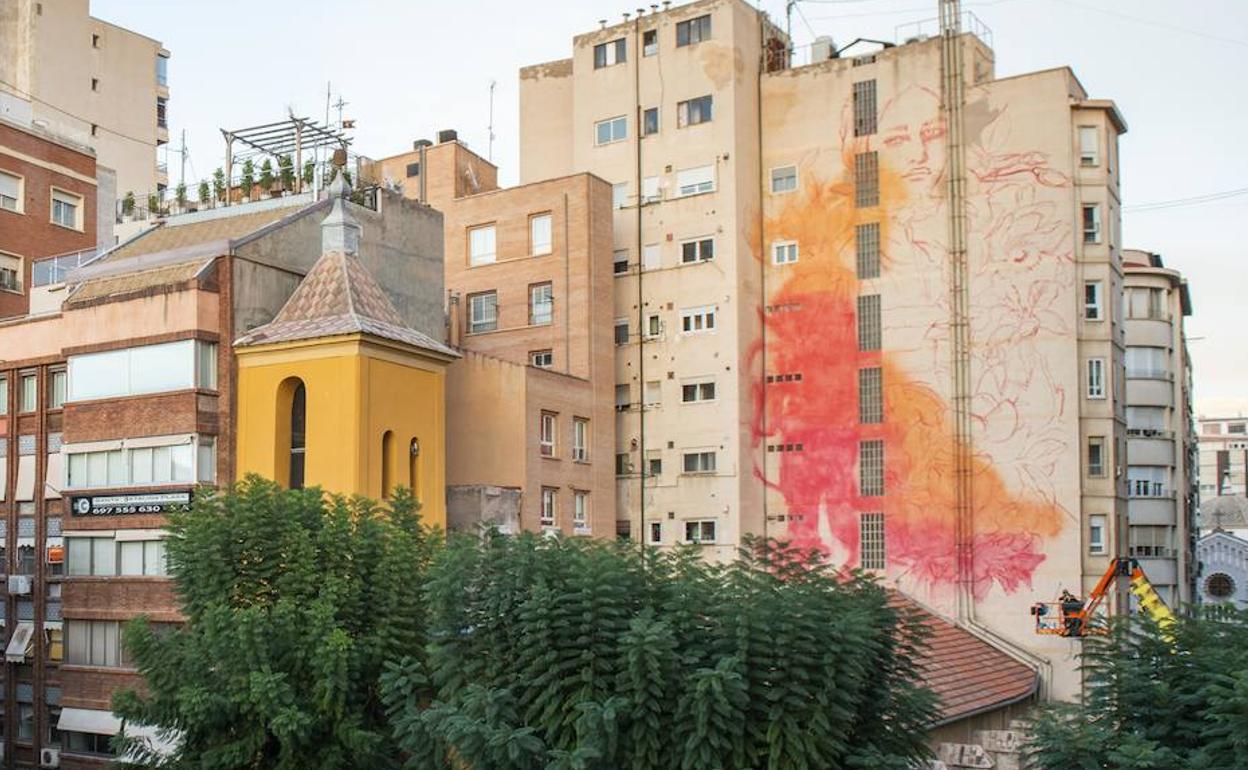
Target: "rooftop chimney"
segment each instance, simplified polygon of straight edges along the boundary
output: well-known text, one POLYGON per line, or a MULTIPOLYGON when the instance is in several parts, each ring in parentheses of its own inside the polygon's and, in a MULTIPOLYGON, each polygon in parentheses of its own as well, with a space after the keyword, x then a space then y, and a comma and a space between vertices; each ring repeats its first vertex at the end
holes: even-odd
POLYGON ((439 144, 458 140, 457 131, 453 129, 439 130, 437 137, 439 144))
POLYGON ((413 149, 418 151, 420 148, 432 146, 432 142, 427 139, 420 139, 413 142, 413 149))

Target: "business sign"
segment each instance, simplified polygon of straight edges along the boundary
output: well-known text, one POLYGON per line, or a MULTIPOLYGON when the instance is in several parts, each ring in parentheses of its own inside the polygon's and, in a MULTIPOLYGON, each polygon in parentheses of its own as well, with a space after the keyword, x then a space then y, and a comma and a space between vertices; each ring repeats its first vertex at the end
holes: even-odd
POLYGON ((166 514, 171 512, 188 510, 191 502, 191 491, 184 491, 138 494, 83 496, 72 497, 71 510, 73 516, 82 517, 135 514, 166 514))

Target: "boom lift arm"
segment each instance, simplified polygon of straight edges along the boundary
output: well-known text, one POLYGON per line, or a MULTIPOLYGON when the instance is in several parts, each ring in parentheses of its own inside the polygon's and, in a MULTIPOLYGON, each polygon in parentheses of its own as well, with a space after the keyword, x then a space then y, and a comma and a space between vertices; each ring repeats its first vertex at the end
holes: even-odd
POLYGON ((1173 622, 1173 613, 1151 584, 1135 558, 1115 557, 1085 601, 1065 591, 1057 602, 1038 603, 1031 606, 1031 613, 1035 620, 1035 630, 1037 634, 1071 637, 1082 637, 1088 634, 1101 634, 1105 632, 1103 626, 1093 626, 1090 622, 1113 583, 1119 578, 1129 578, 1129 592, 1136 597, 1140 608, 1163 628, 1173 622))

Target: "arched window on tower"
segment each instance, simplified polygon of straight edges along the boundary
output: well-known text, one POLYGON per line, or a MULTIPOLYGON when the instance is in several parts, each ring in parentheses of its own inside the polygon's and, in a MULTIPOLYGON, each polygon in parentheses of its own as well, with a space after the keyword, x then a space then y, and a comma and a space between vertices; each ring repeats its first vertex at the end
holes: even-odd
POLYGON ((393 432, 388 430, 383 433, 381 449, 381 494, 383 498, 388 497, 392 491, 393 484, 392 469, 395 465, 393 432))
POLYGON ((290 489, 303 489, 305 480, 306 436, 306 388, 302 381, 298 381, 294 388, 291 399, 290 414, 289 469, 288 485, 290 489))
POLYGON ((409 484, 413 497, 419 501, 420 499, 419 474, 419 456, 420 450, 418 438, 412 438, 409 447, 408 465, 409 484))

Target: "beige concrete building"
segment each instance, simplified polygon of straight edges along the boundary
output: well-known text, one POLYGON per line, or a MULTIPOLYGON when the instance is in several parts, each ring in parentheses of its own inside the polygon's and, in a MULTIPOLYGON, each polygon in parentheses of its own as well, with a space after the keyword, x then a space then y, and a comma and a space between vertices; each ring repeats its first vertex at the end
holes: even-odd
POLYGON ((1123 311, 1126 347, 1125 364, 1126 387, 1128 512, 1129 516, 1128 554, 1137 558, 1159 593, 1172 606, 1191 601, 1197 566, 1194 561, 1197 491, 1196 445, 1192 408, 1192 375, 1183 322, 1193 311, 1188 285, 1178 271, 1165 266, 1160 255, 1138 250, 1126 250, 1123 311))
POLYGON ((53 2, 6 0, 0 7, 0 111, 31 109, 31 115, 13 115, 20 123, 31 119, 96 150, 98 165, 115 170, 119 200, 129 191, 140 201, 168 186, 167 170, 157 161, 157 148, 168 141, 167 107, 170 96, 166 67, 170 54, 160 42, 91 16, 88 0, 60 0, 53 2), (28 107, 6 95, 30 101, 28 107))
POLYGON ((575 37, 571 57, 521 70, 521 180, 524 184, 577 172, 591 172, 613 183, 615 268, 617 516, 621 529, 654 544, 700 543, 713 558, 731 558, 747 533, 781 537, 821 549, 840 561, 878 573, 930 608, 977 632, 1041 671, 1049 694, 1068 697, 1078 690, 1076 651, 1067 641, 1035 636, 1027 608, 1033 602, 1092 587, 1114 555, 1127 553, 1126 416, 1117 140, 1127 126, 1111 101, 1091 99, 1069 68, 997 79, 992 50, 975 34, 958 34, 836 55, 827 45, 811 64, 791 66, 783 34, 743 1, 701 0, 575 37))
POLYGON ((616 515, 613 456, 615 440, 611 189, 602 179, 584 172, 505 189, 497 187, 497 169, 457 140, 454 131, 442 131, 437 145, 418 141, 412 152, 374 162, 367 171, 376 181, 443 212, 449 343, 466 353, 464 359, 448 367, 448 489, 450 526, 463 527, 487 518, 507 527, 613 537, 616 515))
POLYGON ((1199 500, 1202 516, 1201 527, 1213 526, 1206 514, 1206 508, 1213 499, 1221 496, 1234 495, 1242 497, 1248 494, 1248 416, 1240 414, 1234 417, 1199 417, 1199 500))

